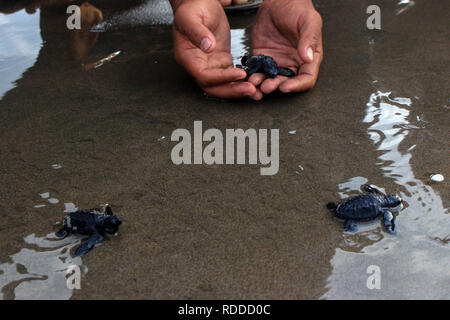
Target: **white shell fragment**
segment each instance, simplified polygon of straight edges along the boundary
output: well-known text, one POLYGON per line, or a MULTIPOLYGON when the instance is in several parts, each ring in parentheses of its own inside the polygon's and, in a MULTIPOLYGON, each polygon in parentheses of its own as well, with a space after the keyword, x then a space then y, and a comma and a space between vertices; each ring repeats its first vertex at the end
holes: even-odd
POLYGON ((70 203, 64 203, 65 208, 64 211, 66 213, 76 212, 79 209, 74 205, 76 204, 70 203))
POLYGON ((52 204, 56 204, 59 203, 59 200, 55 198, 50 198, 49 197, 48 202, 52 204))
POLYGON ((50 194, 49 192, 44 192, 46 193, 41 193, 40 195, 42 199, 46 199, 49 198, 50 194))
POLYGON ((432 174, 430 177, 432 181, 436 182, 440 182, 444 181, 444 176, 441 174, 432 174))

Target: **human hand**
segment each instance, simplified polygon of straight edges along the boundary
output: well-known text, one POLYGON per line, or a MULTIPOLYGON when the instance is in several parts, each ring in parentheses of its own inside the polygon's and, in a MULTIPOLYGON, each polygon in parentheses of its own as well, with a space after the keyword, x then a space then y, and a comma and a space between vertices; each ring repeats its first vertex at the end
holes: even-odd
POLYGON ((278 89, 283 92, 297 92, 311 89, 315 84, 318 76, 319 68, 323 58, 322 37, 322 20, 319 14, 314 8, 311 0, 265 0, 259 9, 252 35, 253 55, 263 54, 273 57, 280 67, 287 67, 295 71, 297 75, 291 78, 281 76, 271 79, 260 73, 254 74, 248 80, 256 86, 260 86, 262 93, 267 94, 278 89))
POLYGON ((192 75, 198 84, 208 95, 221 98, 234 98, 249 97, 259 101, 262 97, 262 92, 249 82, 243 81, 246 77, 246 72, 239 68, 234 68, 232 57, 230 53, 230 27, 222 6, 219 1, 203 0, 175 1, 171 1, 174 13, 173 34, 175 59, 181 65, 192 75))

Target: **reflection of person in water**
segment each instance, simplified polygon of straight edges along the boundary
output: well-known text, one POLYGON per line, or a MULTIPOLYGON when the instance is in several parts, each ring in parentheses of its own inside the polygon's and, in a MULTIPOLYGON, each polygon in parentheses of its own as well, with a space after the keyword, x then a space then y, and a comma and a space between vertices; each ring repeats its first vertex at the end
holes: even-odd
POLYGON ((273 79, 266 79, 264 75, 259 73, 253 75, 246 81, 239 81, 246 78, 245 70, 234 68, 230 51, 230 28, 225 14, 221 5, 229 5, 232 0, 170 0, 174 13, 173 33, 175 58, 195 79, 201 88, 209 95, 224 98, 233 98, 248 97, 258 100, 265 94, 278 90, 282 92, 296 92, 308 90, 315 85, 323 55, 321 30, 322 26, 322 19, 314 7, 311 0, 265 0, 259 10, 253 30, 252 37, 253 54, 264 54, 273 57, 280 66, 292 68, 298 74, 290 79, 279 75, 273 79))
POLYGON ((70 43, 73 58, 78 61, 83 60, 97 41, 98 33, 89 32, 89 28, 103 21, 103 14, 98 8, 86 2, 78 3, 71 0, 36 0, 30 1, 25 0, 9 3, 7 2, 0 6, 0 12, 7 14, 13 13, 24 9, 28 14, 32 14, 36 13, 37 9, 41 8, 41 29, 44 40, 49 34, 57 32, 55 31, 67 32, 68 37, 65 37, 70 43), (66 12, 66 7, 72 3, 77 3, 80 9, 81 30, 69 30, 64 28, 60 28, 61 25, 65 26, 67 17, 66 12))

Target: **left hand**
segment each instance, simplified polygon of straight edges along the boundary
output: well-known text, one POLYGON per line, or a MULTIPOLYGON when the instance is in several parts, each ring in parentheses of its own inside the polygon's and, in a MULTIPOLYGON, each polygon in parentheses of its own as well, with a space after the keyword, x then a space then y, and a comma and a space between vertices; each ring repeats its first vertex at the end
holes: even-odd
POLYGON ((315 10, 311 0, 265 0, 259 9, 252 35, 253 55, 263 54, 273 57, 280 67, 288 67, 295 71, 297 75, 291 78, 279 76, 273 79, 267 78, 261 73, 253 74, 248 80, 256 86, 260 86, 262 92, 268 94, 278 89, 282 92, 296 92, 310 90, 315 84, 318 76, 319 68, 323 58, 322 37, 322 20, 320 14, 315 10))

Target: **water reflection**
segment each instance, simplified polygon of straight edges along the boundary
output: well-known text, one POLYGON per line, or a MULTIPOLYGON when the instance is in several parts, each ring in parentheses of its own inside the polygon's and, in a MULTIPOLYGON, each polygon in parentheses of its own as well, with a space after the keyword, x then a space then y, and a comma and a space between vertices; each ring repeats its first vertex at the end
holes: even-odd
POLYGON ((432 219, 435 223, 425 223, 419 228, 422 232, 426 231, 431 234, 437 236, 446 236, 450 231, 450 221, 448 216, 441 214, 448 212, 443 206, 442 199, 431 187, 415 177, 410 162, 412 156, 409 151, 402 153, 399 149, 399 145, 408 134, 410 130, 420 129, 420 127, 411 124, 409 119, 411 103, 411 99, 407 98, 390 98, 391 92, 384 93, 378 92, 371 95, 368 105, 367 114, 363 121, 372 124, 369 128, 369 133, 377 149, 384 152, 379 158, 381 161, 379 164, 385 176, 391 178, 406 191, 402 196, 409 203, 408 218, 419 222, 425 219, 429 220, 432 219))
POLYGON ((396 4, 400 7, 395 11, 396 15, 398 15, 404 12, 415 5, 415 2, 410 0, 401 0, 396 4))
POLYGON ((173 15, 170 3, 166 0, 149 0, 135 7, 119 13, 111 17, 104 22, 94 28, 94 30, 105 30, 121 26, 131 26, 154 25, 170 25, 173 20, 173 15))
POLYGON ((83 273, 87 273, 87 267, 82 267, 82 261, 80 257, 72 257, 70 253, 71 249, 80 243, 80 238, 75 236, 60 240, 55 237, 54 233, 50 233, 43 237, 38 237, 32 234, 24 238, 27 247, 10 256, 11 262, 0 264, 0 299, 69 299, 72 295, 72 290, 67 288, 66 280, 66 274, 69 268, 74 265, 79 266, 83 273))
MULTIPOLYGON (((404 153, 400 152, 399 146, 411 130, 419 130, 420 126, 412 126, 409 119, 412 102, 410 98, 392 97, 390 92, 378 92, 370 96, 365 117, 363 122, 371 124, 368 130, 371 140, 382 153, 377 164, 381 169, 384 176, 391 179, 400 186, 402 198, 410 205, 397 217, 398 237, 387 236, 376 227, 369 226, 369 230, 365 230, 346 239, 336 251, 331 263, 333 267, 333 274, 329 277, 327 287, 328 291, 322 298, 335 299, 414 298, 435 299, 448 298, 450 272, 449 243, 441 239, 449 239, 450 220, 441 198, 431 187, 415 177, 410 163, 412 146, 404 153), (381 267, 382 279, 382 290, 370 290, 366 287, 367 269, 371 264, 381 267)), ((346 183, 340 185, 341 196, 347 196, 346 191, 357 191, 367 180, 357 176, 346 183)))
POLYGON ((15 82, 20 79, 23 73, 35 63, 42 44, 39 25, 40 21, 39 17, 39 13, 28 15, 25 11, 21 11, 13 15, 0 14, 0 80, 0 100, 5 93, 15 87, 15 82))
POLYGON ((240 29, 231 29, 231 54, 233 58, 233 63, 234 65, 241 64, 241 58, 244 56, 249 54, 250 50, 250 49, 245 43, 247 40, 246 32, 248 32, 247 28, 242 28, 240 29))

